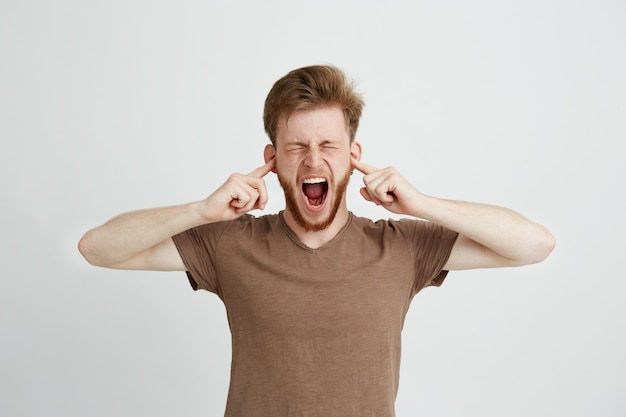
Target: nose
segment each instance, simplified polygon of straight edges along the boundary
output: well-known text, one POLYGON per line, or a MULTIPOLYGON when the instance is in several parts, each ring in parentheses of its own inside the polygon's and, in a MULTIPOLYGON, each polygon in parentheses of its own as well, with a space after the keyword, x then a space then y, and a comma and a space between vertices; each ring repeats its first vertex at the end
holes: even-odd
POLYGON ((312 168, 319 166, 322 162, 322 158, 321 156, 320 149, 317 147, 312 146, 307 149, 307 153, 304 162, 307 167, 312 168))

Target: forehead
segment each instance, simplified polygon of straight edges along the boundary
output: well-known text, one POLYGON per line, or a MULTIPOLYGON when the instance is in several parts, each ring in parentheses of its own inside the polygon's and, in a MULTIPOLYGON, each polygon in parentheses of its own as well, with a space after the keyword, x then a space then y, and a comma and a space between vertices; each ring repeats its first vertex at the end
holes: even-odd
POLYGON ((289 118, 282 116, 278 122, 276 138, 278 143, 308 142, 333 141, 349 140, 348 128, 342 110, 338 107, 334 106, 332 107, 324 107, 298 111, 291 114, 289 118))

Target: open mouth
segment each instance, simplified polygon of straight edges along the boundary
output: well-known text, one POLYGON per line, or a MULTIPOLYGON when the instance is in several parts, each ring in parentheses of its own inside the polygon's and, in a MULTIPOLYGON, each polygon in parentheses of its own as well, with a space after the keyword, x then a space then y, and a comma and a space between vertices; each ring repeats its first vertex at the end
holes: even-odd
POLYGON ((302 190, 307 199, 309 203, 312 207, 317 208, 322 206, 325 200, 328 190, 328 185, 327 181, 323 178, 309 178, 304 180, 302 186, 302 190))

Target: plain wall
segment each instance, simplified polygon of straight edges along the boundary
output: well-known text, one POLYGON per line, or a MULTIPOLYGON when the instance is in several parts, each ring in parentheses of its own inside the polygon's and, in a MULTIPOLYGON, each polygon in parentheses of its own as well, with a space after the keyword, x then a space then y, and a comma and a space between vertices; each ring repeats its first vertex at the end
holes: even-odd
MULTIPOLYGON (((0 245, 0 416, 222 416, 229 380, 230 342, 224 307, 214 294, 192 292, 184 273, 127 272, 94 268, 82 259, 75 246, 85 231, 124 211, 188 202, 206 197, 233 172, 247 172, 261 165, 265 138, 261 120, 263 101, 273 82, 291 69, 311 64, 335 64, 357 81, 367 103, 358 137, 364 148, 363 161, 376 166, 395 165, 416 187, 429 195, 508 206, 551 228, 558 246, 546 262, 525 268, 452 272, 441 289, 426 289, 415 298, 405 324, 397 416, 626 416, 626 284, 623 270, 625 217, 623 142, 626 136, 626 4, 622 1, 435 1, 389 2, 185 1, 3 0, 0 4, 0 245)), ((355 175, 349 189, 349 206, 356 214, 383 219, 394 216, 360 199, 360 176, 355 175)), ((282 192, 271 174, 269 213, 283 208, 282 192)))

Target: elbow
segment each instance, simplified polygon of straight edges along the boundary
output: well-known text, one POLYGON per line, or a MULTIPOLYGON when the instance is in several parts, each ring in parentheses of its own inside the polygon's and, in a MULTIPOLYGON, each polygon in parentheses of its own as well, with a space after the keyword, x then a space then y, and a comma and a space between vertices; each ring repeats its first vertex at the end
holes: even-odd
POLYGON ((95 246, 94 230, 90 230, 82 237, 78 243, 78 250, 85 260, 90 264, 94 266, 103 266, 98 260, 96 245, 95 246))
POLYGON ((529 264, 539 263, 545 260, 552 252, 556 246, 556 242, 555 238, 549 230, 543 226, 540 226, 540 230, 539 230, 535 239, 535 244, 533 249, 533 253, 529 260, 529 264))

